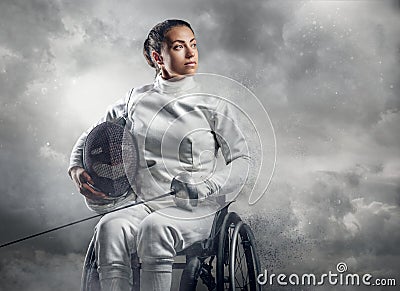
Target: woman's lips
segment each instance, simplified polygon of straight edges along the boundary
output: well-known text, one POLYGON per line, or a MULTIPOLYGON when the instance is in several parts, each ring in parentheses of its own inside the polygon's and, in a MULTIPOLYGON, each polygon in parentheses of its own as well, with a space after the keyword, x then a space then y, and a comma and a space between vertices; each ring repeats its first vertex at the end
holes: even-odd
POLYGON ((196 62, 189 62, 184 64, 186 66, 195 66, 196 64, 196 62))

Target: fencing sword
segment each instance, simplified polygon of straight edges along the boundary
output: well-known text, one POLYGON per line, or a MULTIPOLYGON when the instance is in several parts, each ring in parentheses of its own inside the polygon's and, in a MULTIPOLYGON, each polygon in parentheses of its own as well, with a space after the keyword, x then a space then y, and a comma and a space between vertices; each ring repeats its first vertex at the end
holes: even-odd
POLYGON ((114 209, 106 212, 102 214, 98 214, 82 219, 75 221, 56 227, 37 233, 8 242, 1 245, 0 244, 0 248, 1 248, 27 240, 38 236, 58 230, 64 228, 83 222, 99 217, 100 217, 106 214, 118 211, 124 209, 132 207, 149 202, 163 198, 168 196, 173 195, 177 192, 171 191, 169 192, 150 199, 138 201, 138 202, 114 209))

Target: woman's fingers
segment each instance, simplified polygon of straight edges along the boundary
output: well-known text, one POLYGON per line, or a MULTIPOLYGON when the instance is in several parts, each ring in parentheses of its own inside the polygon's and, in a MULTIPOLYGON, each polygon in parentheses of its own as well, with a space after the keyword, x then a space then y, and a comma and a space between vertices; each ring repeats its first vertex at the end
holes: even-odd
POLYGON ((85 183, 88 182, 92 182, 92 180, 90 176, 85 170, 85 169, 80 167, 76 167, 71 171, 71 175, 72 179, 79 188, 85 183))
POLYGON ((80 190, 81 190, 81 194, 82 194, 86 197, 93 200, 107 200, 108 198, 109 197, 105 194, 101 192, 94 190, 89 184, 85 183, 83 183, 80 190))
POLYGON ((182 199, 189 199, 189 196, 186 190, 186 189, 182 190, 181 190, 177 192, 176 191, 175 197, 182 199))
POLYGON ((85 182, 89 182, 90 184, 94 185, 94 183, 90 175, 85 171, 83 171, 82 175, 85 181, 85 182))
POLYGON ((189 201, 189 197, 186 191, 181 190, 177 192, 173 198, 174 201, 177 206, 192 212, 193 208, 189 201))
POLYGON ((79 192, 87 198, 94 201, 99 201, 110 200, 110 197, 103 193, 94 189, 95 188, 90 185, 93 185, 94 187, 94 183, 90 175, 86 172, 84 168, 79 167, 75 167, 71 172, 71 176, 79 191, 79 192))

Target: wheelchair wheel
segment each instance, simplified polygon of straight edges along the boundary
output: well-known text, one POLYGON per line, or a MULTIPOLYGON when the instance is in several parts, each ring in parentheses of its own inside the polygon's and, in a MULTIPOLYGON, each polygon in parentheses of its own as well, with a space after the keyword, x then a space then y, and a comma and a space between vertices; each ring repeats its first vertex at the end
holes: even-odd
POLYGON ((216 280, 217 286, 217 290, 237 290, 256 291, 261 290, 261 286, 257 283, 256 278, 260 271, 260 263, 255 249, 254 236, 249 226, 241 221, 240 217, 235 212, 229 212, 225 218, 219 236, 219 241, 217 255, 216 280))

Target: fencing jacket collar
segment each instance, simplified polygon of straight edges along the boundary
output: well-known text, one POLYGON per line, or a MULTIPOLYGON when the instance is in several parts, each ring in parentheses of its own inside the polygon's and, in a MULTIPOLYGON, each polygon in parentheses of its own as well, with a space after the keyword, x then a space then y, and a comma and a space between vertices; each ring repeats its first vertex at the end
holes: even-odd
POLYGON ((161 92, 161 93, 168 94, 172 94, 186 91, 194 88, 196 84, 195 85, 194 77, 192 76, 186 76, 182 78, 178 79, 177 78, 173 78, 166 80, 162 78, 161 74, 156 77, 155 84, 155 88, 161 92))

